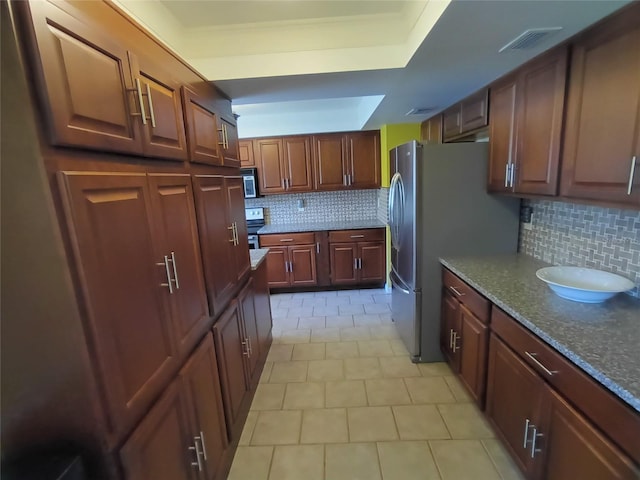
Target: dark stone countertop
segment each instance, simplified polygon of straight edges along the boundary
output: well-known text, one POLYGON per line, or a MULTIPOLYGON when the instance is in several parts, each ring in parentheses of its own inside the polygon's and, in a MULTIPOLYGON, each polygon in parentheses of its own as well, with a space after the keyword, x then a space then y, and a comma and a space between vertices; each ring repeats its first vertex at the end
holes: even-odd
POLYGON ((329 231, 334 230, 366 229, 371 228, 383 228, 387 225, 376 219, 368 220, 345 221, 327 222, 299 223, 277 224, 272 224, 266 225, 259 230, 257 234, 297 233, 302 232, 329 231))
POLYGON ((269 248, 261 248, 257 249, 251 249, 249 250, 251 266, 251 270, 256 270, 260 264, 264 261, 269 250, 269 248))
POLYGON ((519 254, 484 257, 453 257, 440 259, 441 263, 543 340, 549 344, 640 413, 640 300, 625 294, 620 294, 601 304, 586 304, 563 299, 554 294, 547 285, 536 277, 535 271, 550 264, 519 254))

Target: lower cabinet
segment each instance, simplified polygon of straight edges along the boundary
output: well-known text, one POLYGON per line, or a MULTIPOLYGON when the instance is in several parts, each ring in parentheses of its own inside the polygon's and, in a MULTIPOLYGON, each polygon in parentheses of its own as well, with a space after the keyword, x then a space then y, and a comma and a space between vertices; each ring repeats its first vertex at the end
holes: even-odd
POLYGON ((122 447, 120 451, 120 458, 125 476, 128 480, 187 480, 191 479, 212 480, 217 478, 222 459, 228 444, 224 420, 214 347, 211 335, 207 334, 180 372, 179 378, 172 382, 122 447))
POLYGON ((591 422, 574 408, 501 340, 492 333, 491 337, 486 414, 490 421, 520 467, 527 477, 533 479, 560 480, 572 478, 590 480, 628 480, 637 479, 640 473, 628 457, 599 431, 591 422))
POLYGON ((331 285, 350 285, 383 283, 386 278, 386 252, 383 229, 368 229, 364 230, 355 230, 333 231, 329 232, 329 241, 331 285))
POLYGON ((282 234, 260 235, 260 246, 270 248, 266 260, 270 287, 301 287, 317 285, 317 266, 316 257, 319 251, 319 243, 316 242, 314 233, 296 233, 294 234, 282 234))

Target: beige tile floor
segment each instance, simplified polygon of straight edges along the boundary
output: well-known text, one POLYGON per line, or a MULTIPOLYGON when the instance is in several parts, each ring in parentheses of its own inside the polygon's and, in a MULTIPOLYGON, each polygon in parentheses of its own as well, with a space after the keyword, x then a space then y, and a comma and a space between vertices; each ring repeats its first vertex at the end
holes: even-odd
POLYGON ((271 295, 274 340, 240 440, 229 477, 230 480, 495 480, 523 479, 477 409, 446 363, 412 364, 390 317, 390 295, 379 289, 271 295))

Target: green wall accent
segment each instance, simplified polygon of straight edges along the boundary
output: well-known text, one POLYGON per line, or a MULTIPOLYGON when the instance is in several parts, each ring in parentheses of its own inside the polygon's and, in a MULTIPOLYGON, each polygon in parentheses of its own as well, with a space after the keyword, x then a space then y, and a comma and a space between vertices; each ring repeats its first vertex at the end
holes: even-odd
POLYGON ((420 123, 407 123, 401 124, 383 125, 380 130, 381 140, 381 186, 388 187, 390 182, 389 173, 389 150, 397 146, 412 140, 420 140, 420 123))
MULTIPOLYGON (((389 173, 389 150, 397 146, 412 140, 420 140, 421 130, 421 123, 407 123, 401 124, 383 125, 380 130, 381 148, 381 186, 388 187, 390 182, 389 173)), ((386 227, 386 240, 387 252, 386 256, 387 262, 387 285, 390 286, 390 281, 388 276, 391 268, 390 262, 391 244, 389 227, 386 227)))

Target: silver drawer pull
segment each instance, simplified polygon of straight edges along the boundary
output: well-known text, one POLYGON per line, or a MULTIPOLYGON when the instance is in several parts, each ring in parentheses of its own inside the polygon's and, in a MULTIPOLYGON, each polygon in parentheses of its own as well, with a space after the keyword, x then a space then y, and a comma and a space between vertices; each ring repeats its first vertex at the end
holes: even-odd
POLYGON ((295 239, 289 238, 285 238, 287 239, 280 239, 281 242, 291 242, 295 239))
POLYGON ((466 294, 462 292, 461 292, 455 287, 451 286, 450 289, 458 296, 463 296, 466 294))
POLYGON ((538 429, 535 425, 531 425, 532 430, 533 430, 532 434, 531 445, 531 458, 534 458, 536 453, 538 453, 542 451, 541 449, 536 448, 537 438, 545 436, 541 433, 538 433, 538 429))
POLYGON ((174 275, 174 280, 176 288, 176 289, 180 289, 177 271, 176 261, 175 256, 175 252, 171 251, 171 259, 169 260, 172 264, 174 275))
POLYGON ((530 358, 536 365, 544 371, 547 375, 552 376, 558 373, 558 371, 552 371, 550 370, 539 361, 536 359, 537 353, 531 353, 527 351, 525 351, 526 356, 530 358))
POLYGON ((523 441, 523 448, 525 449, 527 448, 528 440, 530 425, 530 420, 527 418, 525 422, 524 434, 523 441))
POLYGON ((633 182, 634 178, 636 163, 636 156, 633 156, 631 160, 631 164, 629 177, 628 184, 627 195, 631 195, 633 186, 633 182))
POLYGON ((318 242, 316 242, 316 253, 319 254, 320 254, 320 243, 318 242))
POLYGON ((351 235, 350 238, 364 238, 364 235, 351 235))
POLYGON ((160 286, 164 287, 168 287, 170 294, 173 294, 173 288, 172 283, 173 279, 171 277, 169 266, 169 259, 167 255, 164 256, 164 260, 165 261, 156 263, 157 266, 164 266, 165 268, 166 275, 167 279, 167 283, 161 283, 160 286))

